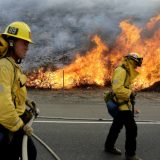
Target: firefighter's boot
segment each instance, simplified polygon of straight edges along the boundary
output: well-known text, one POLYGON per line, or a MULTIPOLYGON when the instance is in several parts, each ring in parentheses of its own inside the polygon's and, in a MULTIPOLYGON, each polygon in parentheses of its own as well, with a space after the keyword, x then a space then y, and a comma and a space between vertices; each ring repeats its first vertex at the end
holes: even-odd
POLYGON ((121 150, 115 147, 113 148, 105 148, 105 152, 106 152, 116 155, 121 155, 122 154, 121 150))

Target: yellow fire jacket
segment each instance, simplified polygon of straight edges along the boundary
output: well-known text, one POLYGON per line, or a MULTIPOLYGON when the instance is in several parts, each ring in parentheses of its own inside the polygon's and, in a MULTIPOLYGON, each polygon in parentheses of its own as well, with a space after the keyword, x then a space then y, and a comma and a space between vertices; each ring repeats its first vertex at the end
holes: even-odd
POLYGON ((25 103, 27 95, 27 93, 25 85, 26 81, 26 77, 22 72, 19 66, 19 65, 16 64, 13 58, 9 57, 8 58, 4 58, 0 59, 0 124, 2 125, 9 130, 14 132, 18 130, 19 128, 23 126, 23 122, 21 118, 19 116, 23 114, 25 110, 25 103))
POLYGON ((127 74, 126 70, 122 67, 120 66, 116 68, 113 75, 112 80, 112 88, 113 92, 117 95, 116 96, 118 103, 127 102, 127 104, 120 105, 119 108, 121 110, 129 110, 131 106, 131 104, 129 103, 131 92, 132 92, 130 84, 131 84, 130 79, 130 78, 127 74))
POLYGON ((119 105, 119 110, 129 110, 133 109, 131 108, 132 106, 130 100, 130 96, 132 92, 132 88, 131 84, 132 84, 134 79, 138 76, 139 73, 136 71, 134 65, 135 67, 134 61, 131 61, 133 60, 123 58, 121 64, 115 70, 112 79, 112 89, 113 91, 116 95, 118 103, 121 103, 120 107, 119 105), (126 103, 123 103, 124 102, 126 103))

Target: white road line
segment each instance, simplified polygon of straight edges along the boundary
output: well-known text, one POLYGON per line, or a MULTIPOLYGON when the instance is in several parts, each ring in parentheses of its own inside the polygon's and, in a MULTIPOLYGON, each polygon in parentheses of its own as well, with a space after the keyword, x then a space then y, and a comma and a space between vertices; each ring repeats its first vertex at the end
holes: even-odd
MULTIPOLYGON (((74 121, 68 120, 62 121, 64 120, 59 121, 61 120, 55 121, 57 120, 52 121, 42 120, 44 121, 40 120, 36 120, 36 121, 33 122, 36 123, 56 123, 71 124, 110 124, 113 122, 109 121, 102 121, 104 122, 100 121, 98 122, 88 121, 74 121)), ((140 121, 135 123, 140 124, 158 124, 159 126, 160 122, 160 121, 152 121, 142 122, 144 121, 140 122, 140 121)))

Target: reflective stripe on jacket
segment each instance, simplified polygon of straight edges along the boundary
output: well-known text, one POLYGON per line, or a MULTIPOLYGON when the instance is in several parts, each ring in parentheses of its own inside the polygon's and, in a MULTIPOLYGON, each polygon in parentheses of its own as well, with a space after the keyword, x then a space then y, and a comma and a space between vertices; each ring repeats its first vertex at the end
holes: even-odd
POLYGON ((2 125, 9 130, 14 132, 15 131, 16 131, 21 127, 23 126, 23 122, 21 118, 19 116, 23 114, 25 110, 25 102, 27 94, 25 84, 26 80, 26 76, 23 74, 22 73, 20 68, 15 62, 13 58, 9 57, 8 59, 6 58, 4 58, 0 59, 0 124, 2 125))

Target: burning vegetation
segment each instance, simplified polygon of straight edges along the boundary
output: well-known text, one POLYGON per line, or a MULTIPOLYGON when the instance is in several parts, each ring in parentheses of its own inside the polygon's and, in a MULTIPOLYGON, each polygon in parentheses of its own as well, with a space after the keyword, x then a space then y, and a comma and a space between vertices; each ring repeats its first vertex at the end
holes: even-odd
POLYGON ((107 44, 106 45, 98 35, 93 36, 92 40, 95 44, 95 47, 86 52, 83 56, 77 53, 74 61, 69 65, 55 71, 50 68, 47 69, 41 68, 37 71, 28 74, 27 86, 37 88, 47 88, 56 89, 65 88, 67 89, 80 86, 89 85, 104 86, 110 82, 113 70, 118 64, 121 58, 125 55, 130 52, 137 52, 141 54, 144 58, 142 66, 139 70, 140 74, 136 79, 134 83, 134 88, 138 90, 142 89, 147 88, 160 81, 160 74, 159 70, 160 66, 160 15, 151 18, 144 28, 140 28, 126 20, 120 22, 121 33, 117 37, 114 44, 111 49, 107 44))

